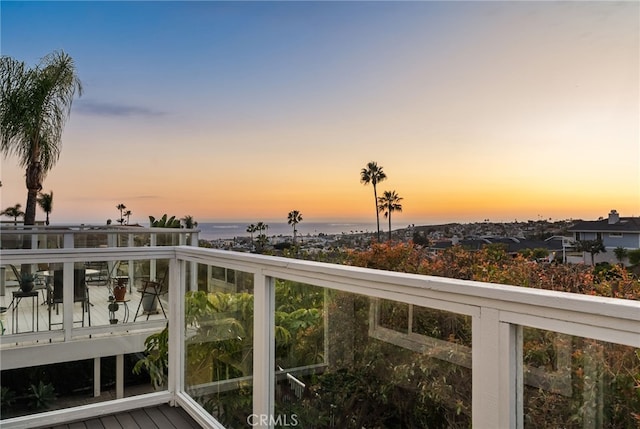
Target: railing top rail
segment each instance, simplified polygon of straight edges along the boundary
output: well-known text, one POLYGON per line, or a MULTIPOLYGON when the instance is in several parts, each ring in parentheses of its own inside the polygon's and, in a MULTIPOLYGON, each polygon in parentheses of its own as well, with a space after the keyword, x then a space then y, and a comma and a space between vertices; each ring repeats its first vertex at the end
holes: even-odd
POLYGON ((13 264, 25 264, 45 262, 84 262, 114 260, 134 260, 176 258, 175 246, 149 246, 147 247, 117 247, 95 248, 71 248, 49 249, 4 249, 0 250, 0 265, 13 264))
POLYGON ((77 233, 85 234, 90 233, 102 234, 109 233, 190 233, 200 232, 200 229, 195 228, 191 229, 181 228, 169 228, 149 227, 137 225, 89 225, 85 224, 77 225, 57 225, 53 226, 35 225, 22 225, 0 225, 0 233, 12 235, 17 234, 54 234, 77 233))

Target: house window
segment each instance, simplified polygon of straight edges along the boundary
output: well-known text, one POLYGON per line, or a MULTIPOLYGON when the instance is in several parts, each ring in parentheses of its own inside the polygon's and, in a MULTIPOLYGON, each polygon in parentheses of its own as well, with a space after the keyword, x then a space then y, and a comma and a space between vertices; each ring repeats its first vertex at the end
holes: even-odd
POLYGON ((609 233, 609 237, 612 238, 621 238, 623 237, 623 233, 609 233))
POLYGON ((602 241, 603 237, 603 236, 602 232, 597 232, 596 235, 596 240, 601 241, 602 241))
POLYGON ((576 241, 580 241, 580 234, 579 232, 575 232, 575 237, 574 237, 576 241))

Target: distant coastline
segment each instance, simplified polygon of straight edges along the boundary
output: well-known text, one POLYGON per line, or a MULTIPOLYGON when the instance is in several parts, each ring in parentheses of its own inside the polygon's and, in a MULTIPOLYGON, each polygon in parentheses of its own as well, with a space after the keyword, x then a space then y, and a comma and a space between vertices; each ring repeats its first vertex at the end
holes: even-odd
MULTIPOLYGON (((332 235, 336 234, 367 233, 374 233, 376 230, 376 223, 324 222, 301 222, 296 226, 297 234, 303 236, 311 235, 316 236, 321 234, 332 235)), ((197 225, 200 230, 199 238, 206 240, 231 239, 238 237, 251 237, 250 233, 246 231, 250 223, 234 222, 202 222, 197 225)), ((285 222, 278 223, 266 223, 270 227, 265 232, 267 236, 293 236, 293 227, 285 222)), ((381 224, 381 231, 385 225, 381 224)), ((259 233, 253 233, 254 237, 259 233)), ((392 225, 393 229, 397 227, 392 225)))

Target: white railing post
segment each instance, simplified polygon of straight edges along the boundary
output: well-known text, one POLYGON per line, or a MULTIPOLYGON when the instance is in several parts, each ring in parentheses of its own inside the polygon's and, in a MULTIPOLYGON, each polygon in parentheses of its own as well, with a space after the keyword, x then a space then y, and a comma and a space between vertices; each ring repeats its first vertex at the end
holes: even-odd
MULTIPOLYGON (((132 292, 132 285, 133 285, 135 281, 135 277, 134 276, 135 272, 134 261, 129 259, 128 264, 128 285, 130 295, 132 292)), ((132 234, 128 234, 128 241, 127 243, 128 247, 133 247, 135 246, 134 241, 134 235, 132 234)))
POLYGON ((184 391, 184 353, 185 307, 184 299, 185 293, 185 286, 184 261, 178 261, 175 257, 169 260, 169 277, 167 280, 169 283, 168 323, 169 329, 168 359, 168 389, 174 399, 177 394, 184 391))
POLYGON ((501 352, 499 310, 483 307, 480 310, 480 317, 472 317, 472 427, 480 429, 493 429, 497 428, 506 429, 511 426, 502 428, 501 424, 500 413, 504 408, 504 404, 500 404, 501 371, 503 370, 500 365, 504 360, 497 355, 501 352))
POLYGON ((259 272, 254 275, 254 319, 253 384, 253 416, 246 416, 256 423, 255 427, 268 428, 273 427, 274 415, 274 377, 275 355, 274 328, 275 288, 275 280, 259 272), (266 426, 258 422, 268 422, 266 426))
MULTIPOLYGON (((74 262, 65 262, 63 265, 63 323, 65 341, 71 341, 74 317, 74 262)), ((50 308, 49 311, 55 311, 55 308, 50 308)), ((65 234, 65 242, 67 241, 65 234)), ((53 280, 55 283, 55 278, 53 280)))

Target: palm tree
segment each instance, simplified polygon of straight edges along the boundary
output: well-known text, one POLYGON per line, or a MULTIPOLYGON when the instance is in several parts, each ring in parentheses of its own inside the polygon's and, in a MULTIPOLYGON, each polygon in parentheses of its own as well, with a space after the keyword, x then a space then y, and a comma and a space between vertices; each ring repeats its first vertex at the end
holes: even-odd
POLYGON ((122 225, 124 222, 124 213, 123 213, 126 208, 126 207, 122 202, 115 207, 120 211, 120 218, 116 221, 118 222, 122 225))
POLYGON ((195 221, 192 215, 186 215, 181 219, 185 224, 185 228, 190 229, 192 229, 198 226, 198 222, 195 221))
POLYGON ((396 194, 396 190, 392 191, 384 191, 383 196, 378 198, 378 204, 377 208, 379 212, 384 212, 384 217, 389 219, 389 241, 391 241, 391 213, 395 211, 402 212, 402 206, 400 202, 403 198, 396 194))
POLYGON ((39 64, 31 69, 25 63, 6 56, 0 57, 0 151, 6 155, 17 155, 20 166, 26 168, 27 201, 24 218, 25 225, 35 225, 37 195, 42 189, 42 183, 47 173, 55 164, 59 158, 64 125, 69 116, 74 96, 82 94, 82 85, 77 75, 73 59, 62 51, 55 51, 42 58, 39 64))
POLYGON ((602 252, 606 252, 606 249, 601 239, 597 239, 595 240, 581 240, 577 241, 577 247, 579 251, 586 252, 590 253, 591 259, 591 265, 595 267, 595 255, 596 255, 602 252))
POLYGON ((17 221, 18 217, 22 217, 26 214, 21 210, 21 204, 16 204, 15 206, 9 207, 1 212, 0 211, 0 215, 5 215, 9 217, 13 217, 14 219, 14 224, 18 225, 17 224, 17 221))
POLYGON ((249 232, 251 237, 251 242, 253 245, 253 233, 257 230, 255 224, 251 224, 247 226, 246 232, 249 232))
POLYGON ((377 165, 377 163, 372 161, 368 163, 366 167, 361 170, 360 177, 360 181, 365 185, 371 183, 373 187, 374 193, 374 201, 376 208, 377 236, 378 241, 380 241, 380 231, 379 218, 378 203, 377 190, 376 186, 379 182, 383 181, 387 178, 384 172, 382 167, 377 165))
POLYGON ((294 210, 288 213, 288 224, 293 226, 293 243, 295 246, 296 242, 296 233, 297 235, 296 225, 303 220, 301 213, 297 210, 294 210))
POLYGON ((131 210, 127 210, 124 212, 124 216, 126 216, 126 223, 128 226, 130 217, 132 215, 132 211, 131 210))
POLYGON ((51 190, 49 194, 45 193, 40 193, 40 194, 37 200, 38 204, 46 214, 46 219, 45 224, 48 225, 50 224, 49 216, 52 211, 53 192, 51 190))

